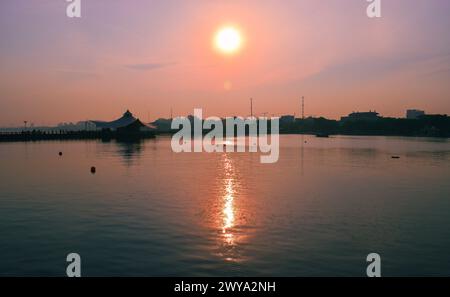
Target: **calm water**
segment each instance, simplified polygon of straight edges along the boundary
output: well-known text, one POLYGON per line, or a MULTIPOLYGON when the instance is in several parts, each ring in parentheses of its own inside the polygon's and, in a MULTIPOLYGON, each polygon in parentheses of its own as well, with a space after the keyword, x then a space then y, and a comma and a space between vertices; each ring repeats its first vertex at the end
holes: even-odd
POLYGON ((450 141, 441 139, 381 137, 335 137, 324 139, 307 136, 281 136, 280 160, 275 164, 260 164, 259 155, 250 153, 176 154, 171 151, 169 138, 160 138, 136 144, 85 142, 0 143, 0 275, 65 275, 65 256, 71 252, 80 253, 82 260, 82 275, 87 276, 122 275, 163 276, 364 276, 366 267, 365 256, 374 251, 382 256, 382 275, 450 275, 450 141), (98 167, 95 175, 90 173, 90 166, 98 167), (392 159, 391 155, 399 155, 401 159, 392 159))

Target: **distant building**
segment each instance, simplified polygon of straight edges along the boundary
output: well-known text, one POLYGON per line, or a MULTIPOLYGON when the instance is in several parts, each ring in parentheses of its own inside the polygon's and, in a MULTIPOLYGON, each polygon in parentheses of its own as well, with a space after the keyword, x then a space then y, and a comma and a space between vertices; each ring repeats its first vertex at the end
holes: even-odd
POLYGON ((167 132, 171 131, 171 127, 172 119, 166 119, 160 118, 151 123, 151 125, 154 125, 158 131, 167 132))
POLYGON ((284 115, 282 116, 281 116, 279 120, 281 124, 282 123, 291 123, 295 122, 295 117, 292 115, 284 115))
POLYGON ((98 129, 114 131, 121 132, 131 132, 148 131, 155 130, 155 126, 141 122, 138 118, 134 117, 132 113, 128 109, 122 117, 116 120, 110 122, 100 121, 91 121, 98 129))
POLYGON ((371 121, 376 120, 381 118, 377 112, 375 111, 370 111, 368 112, 354 112, 345 117, 341 117, 341 121, 361 121, 359 120, 367 121, 371 121))
POLYGON ((425 112, 421 110, 411 109, 406 111, 406 118, 409 119, 416 119, 420 118, 420 117, 425 115, 425 112))

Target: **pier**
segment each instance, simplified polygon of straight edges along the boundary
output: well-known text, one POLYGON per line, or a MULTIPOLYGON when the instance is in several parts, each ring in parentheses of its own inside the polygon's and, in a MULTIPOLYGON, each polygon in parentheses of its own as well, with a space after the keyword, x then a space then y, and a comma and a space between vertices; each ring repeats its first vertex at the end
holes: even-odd
POLYGON ((113 131, 66 131, 62 130, 58 131, 48 131, 32 130, 34 131, 10 132, 0 132, 0 142, 34 141, 57 140, 86 140, 91 139, 110 140, 114 139, 119 140, 123 140, 146 139, 155 137, 155 132, 151 131, 144 131, 133 133, 128 133, 113 131))

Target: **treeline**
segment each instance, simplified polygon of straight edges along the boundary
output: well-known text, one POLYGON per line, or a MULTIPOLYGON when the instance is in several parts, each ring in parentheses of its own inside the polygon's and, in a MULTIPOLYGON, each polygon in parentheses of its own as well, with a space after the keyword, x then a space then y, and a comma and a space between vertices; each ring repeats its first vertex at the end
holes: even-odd
POLYGON ((425 115, 418 119, 380 118, 373 120, 339 120, 341 121, 327 119, 322 117, 318 118, 296 119, 292 121, 280 121, 280 133, 289 134, 295 133, 315 134, 319 133, 332 134, 355 135, 381 135, 404 136, 444 137, 450 137, 450 117, 443 115, 425 115))

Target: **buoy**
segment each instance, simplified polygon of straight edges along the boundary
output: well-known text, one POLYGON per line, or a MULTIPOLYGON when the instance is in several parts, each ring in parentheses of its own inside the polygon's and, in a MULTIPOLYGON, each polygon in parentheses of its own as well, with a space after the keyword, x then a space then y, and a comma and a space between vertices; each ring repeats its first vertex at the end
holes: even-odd
POLYGON ((62 152, 59 152, 59 156, 62 156, 62 152))
POLYGON ((91 172, 93 175, 96 171, 96 167, 92 166, 91 168, 91 172))

